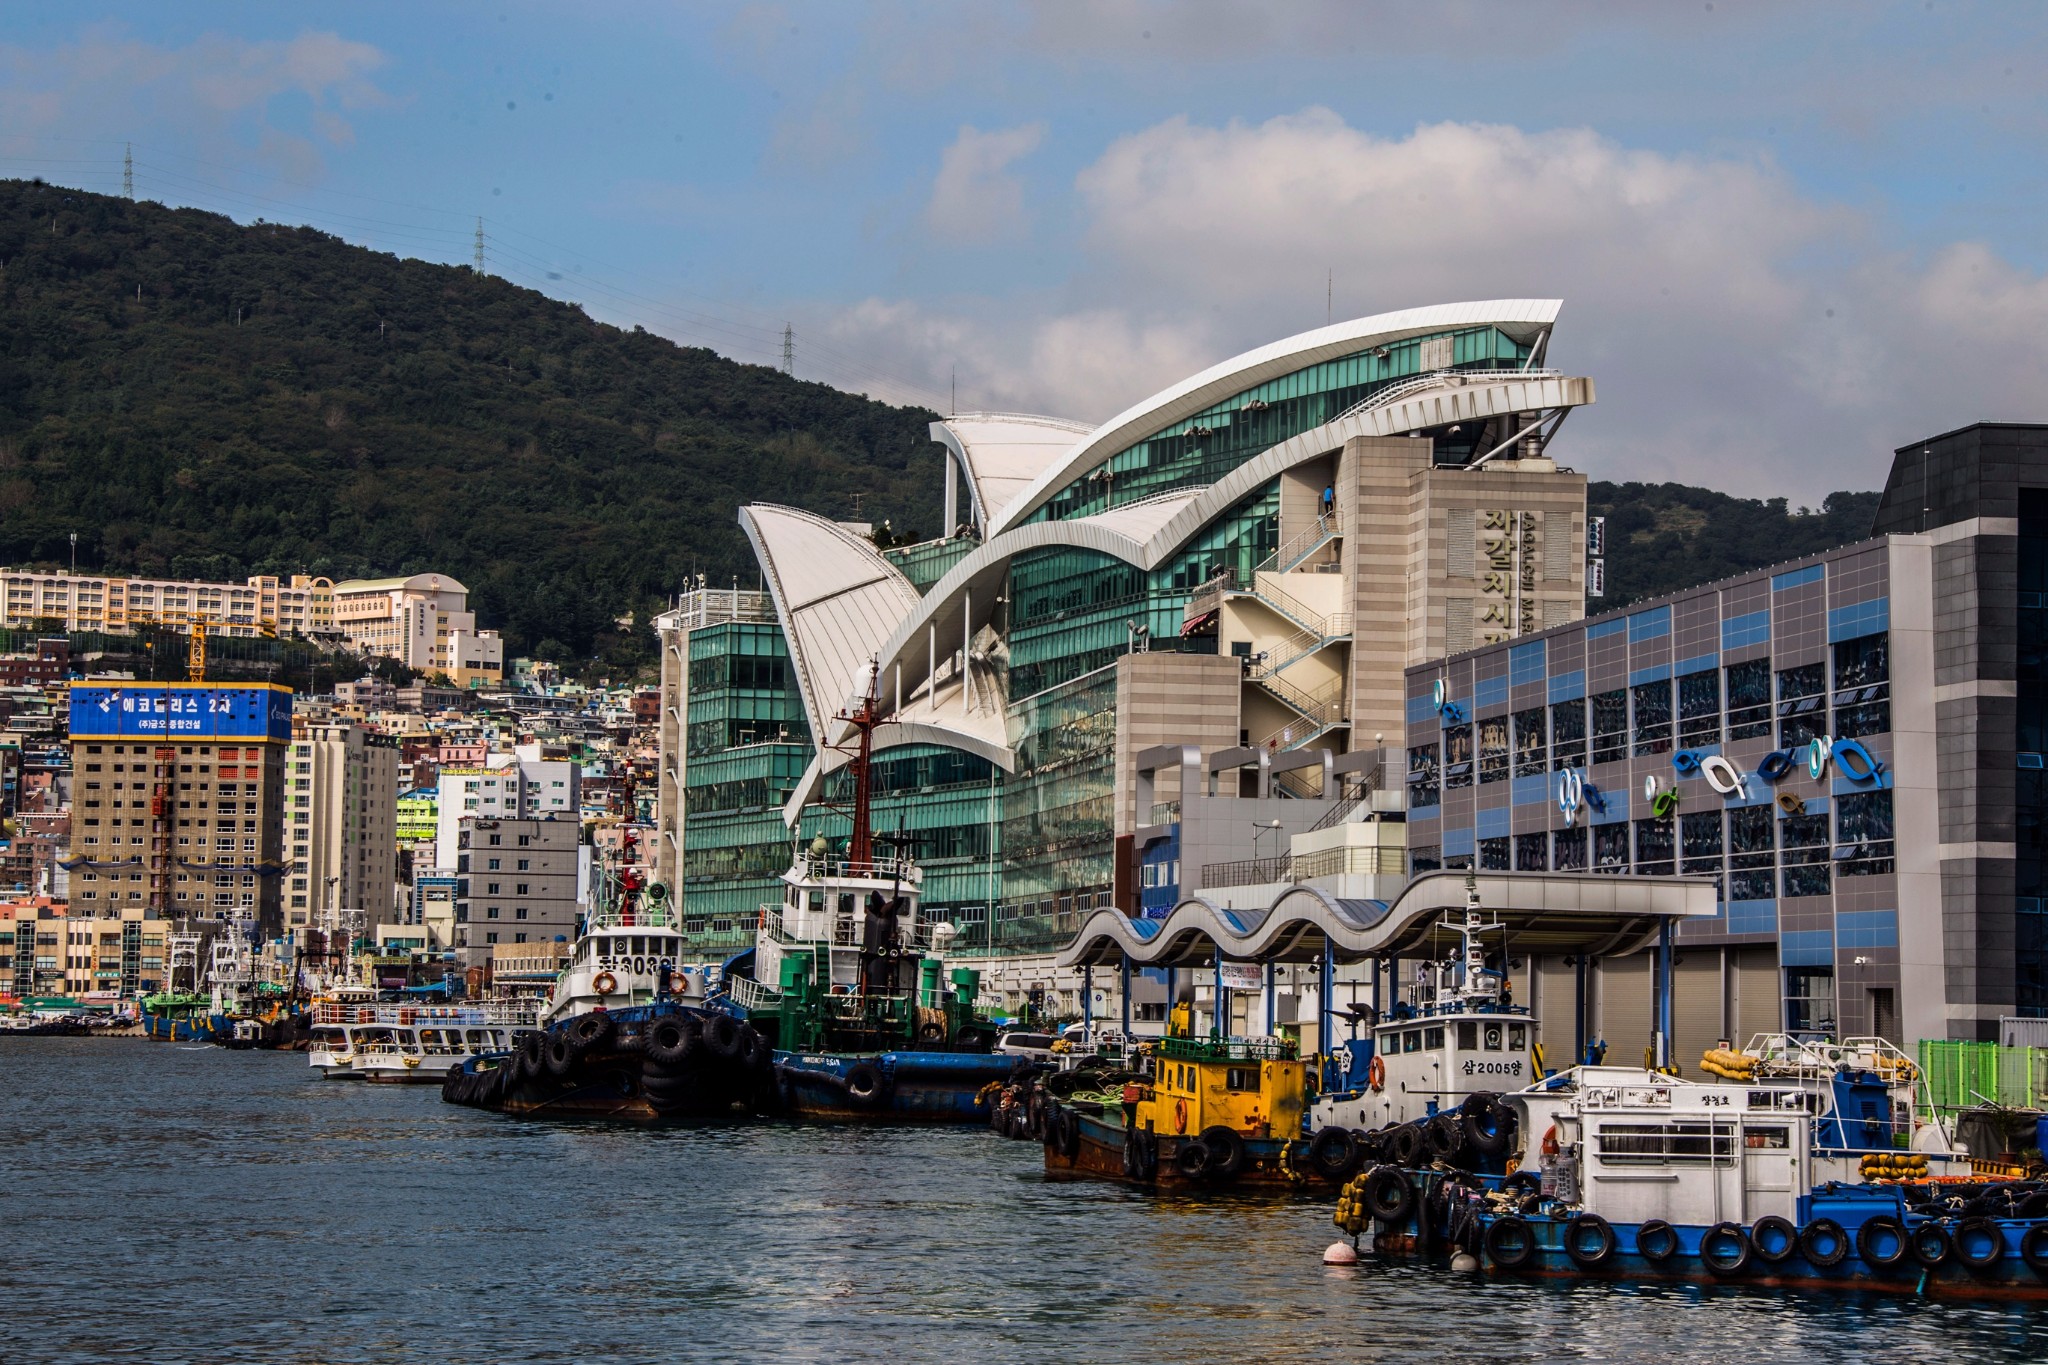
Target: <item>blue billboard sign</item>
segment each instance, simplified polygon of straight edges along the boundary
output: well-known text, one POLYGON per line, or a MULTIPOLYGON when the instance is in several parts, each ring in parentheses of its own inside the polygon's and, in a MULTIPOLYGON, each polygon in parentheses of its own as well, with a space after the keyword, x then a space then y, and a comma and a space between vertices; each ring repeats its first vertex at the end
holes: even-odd
POLYGON ((274 684, 160 684, 123 682, 74 684, 70 690, 70 734, 75 738, 291 739, 292 692, 274 684))

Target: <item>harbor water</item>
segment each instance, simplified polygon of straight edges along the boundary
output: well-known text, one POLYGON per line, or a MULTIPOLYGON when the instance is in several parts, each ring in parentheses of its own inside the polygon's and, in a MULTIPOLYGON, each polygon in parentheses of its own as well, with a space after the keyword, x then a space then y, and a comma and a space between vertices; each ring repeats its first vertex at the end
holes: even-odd
POLYGON ((859 1130, 765 1126, 656 1130, 533 1122, 442 1104, 437 1089, 317 1081, 301 1056, 138 1042, 0 1039, 0 1228, 0 1362, 641 1362, 674 1360, 991 1361, 1715 1361, 2034 1360, 2048 1358, 2048 1314, 2028 1307, 1744 1291, 1506 1282, 1395 1263, 1325 1270, 1318 1256, 1335 1235, 1325 1203, 1152 1198, 1109 1185, 1046 1183, 1038 1149, 977 1130, 859 1130))

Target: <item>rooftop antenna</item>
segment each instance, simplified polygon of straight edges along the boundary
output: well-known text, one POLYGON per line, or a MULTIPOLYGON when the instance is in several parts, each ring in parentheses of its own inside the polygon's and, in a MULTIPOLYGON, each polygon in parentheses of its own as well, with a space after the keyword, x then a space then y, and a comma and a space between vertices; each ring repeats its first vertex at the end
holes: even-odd
POLYGON ((793 376, 794 345, 793 340, 793 327, 790 323, 786 322, 782 338, 782 352, 781 367, 784 374, 793 376))
POLYGON ((484 271, 485 267, 484 246, 484 233, 483 220, 480 215, 477 219, 474 237, 474 269, 480 276, 484 271))
POLYGON ((132 202, 134 198, 133 161, 132 156, 132 141, 125 144, 124 158, 123 189, 124 196, 132 202))
POLYGON ((957 404, 957 364, 949 369, 950 383, 949 415, 957 416, 958 411, 957 404))
POLYGON ((1328 268, 1326 272, 1326 325, 1333 324, 1333 268, 1328 268))

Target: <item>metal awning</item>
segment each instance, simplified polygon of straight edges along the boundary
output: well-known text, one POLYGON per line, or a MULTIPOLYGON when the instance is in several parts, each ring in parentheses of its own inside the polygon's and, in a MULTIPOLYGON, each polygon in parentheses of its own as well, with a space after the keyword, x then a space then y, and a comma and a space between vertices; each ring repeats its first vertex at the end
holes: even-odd
POLYGON ((1182 901, 1163 921, 1133 920, 1113 909, 1094 911, 1057 961, 1060 966, 1117 964, 1127 955, 1133 964, 1158 967, 1208 965, 1219 951, 1225 959, 1306 963, 1321 960, 1326 946, 1341 962, 1366 958, 1426 958, 1447 955, 1461 941, 1445 920, 1447 913, 1463 914, 1468 876, 1473 879, 1484 914, 1505 924, 1507 946, 1519 953, 1580 953, 1592 956, 1628 954, 1656 942, 1663 926, 1717 913, 1717 889, 1712 878, 1450 871, 1427 873, 1412 880, 1393 901, 1337 898, 1316 887, 1289 887, 1265 911, 1224 909, 1198 896, 1182 901))

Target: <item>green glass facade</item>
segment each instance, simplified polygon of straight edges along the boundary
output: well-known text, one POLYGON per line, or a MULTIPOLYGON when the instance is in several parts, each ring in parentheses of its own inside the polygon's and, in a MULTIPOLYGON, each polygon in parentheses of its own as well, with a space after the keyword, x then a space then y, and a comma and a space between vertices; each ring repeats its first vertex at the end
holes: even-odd
POLYGON ((980 546, 980 541, 972 535, 959 535, 947 539, 928 541, 881 551, 882 556, 900 570, 919 593, 926 593, 955 565, 980 546))
MULTIPOLYGON (((1417 337, 1307 367, 1240 392, 1125 448, 1060 491, 1028 520, 1062 520, 1091 515, 1165 492, 1209 484, 1270 447, 1331 420, 1388 386, 1422 373, 1422 344, 1449 336, 1455 369, 1517 368, 1527 360, 1531 350, 1488 325, 1417 337)), ((1456 451, 1445 449, 1439 459, 1454 458, 1456 451)))

